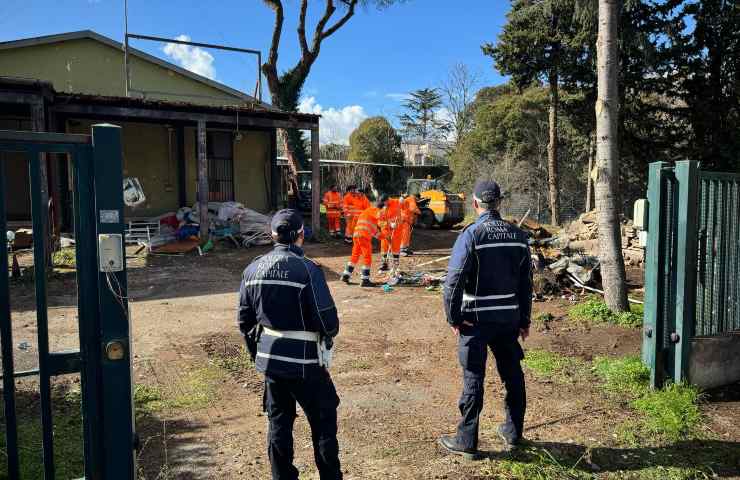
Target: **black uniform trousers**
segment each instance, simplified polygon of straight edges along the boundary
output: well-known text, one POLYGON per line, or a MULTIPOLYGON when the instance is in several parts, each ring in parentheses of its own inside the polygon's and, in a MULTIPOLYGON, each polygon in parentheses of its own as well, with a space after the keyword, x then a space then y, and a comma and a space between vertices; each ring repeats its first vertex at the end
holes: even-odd
POLYGON ((311 429, 315 461, 318 468, 321 480, 342 480, 339 458, 339 449, 337 439, 337 408, 340 402, 333 383, 327 371, 323 371, 314 378, 308 379, 284 379, 272 376, 265 376, 264 406, 269 418, 268 443, 268 453, 271 464, 273 480, 298 480, 300 474, 293 464, 294 455, 293 440, 293 426, 296 415, 296 402, 300 405, 307 418, 311 429))
POLYGON ((461 325, 460 330, 458 353, 463 372, 463 390, 459 403, 459 407, 462 417, 457 429, 457 441, 460 446, 467 449, 477 449, 478 441, 479 416, 483 407, 487 349, 490 348, 496 361, 497 369, 506 391, 505 402, 505 420, 503 427, 507 437, 514 439, 522 436, 526 402, 524 377, 520 362, 524 357, 523 351, 518 341, 518 326, 489 324, 471 326, 461 325))

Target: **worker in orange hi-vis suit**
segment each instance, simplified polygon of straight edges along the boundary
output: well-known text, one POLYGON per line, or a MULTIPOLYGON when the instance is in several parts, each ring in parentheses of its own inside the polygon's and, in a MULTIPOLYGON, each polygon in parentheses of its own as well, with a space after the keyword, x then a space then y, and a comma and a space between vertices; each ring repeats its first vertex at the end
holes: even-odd
POLYGON ((355 185, 348 186, 342 202, 342 208, 345 219, 345 242, 351 244, 352 242, 355 224, 360 213, 364 210, 357 200, 358 198, 355 185))
POLYGON ((330 235, 335 238, 340 238, 341 224, 342 196, 338 191, 336 185, 332 185, 328 191, 324 194, 322 203, 326 209, 328 228, 330 235))
POLYGON ((417 217, 421 212, 417 205, 416 196, 405 194, 402 196, 401 209, 401 223, 402 237, 400 250, 402 255, 412 255, 413 253, 410 248, 413 228, 417 217))
POLYGON ((389 270, 388 260, 391 253, 393 260, 393 270, 397 269, 400 262, 400 255, 403 233, 401 226, 401 199, 397 197, 392 197, 387 200, 386 207, 381 214, 380 219, 380 225, 382 233, 381 245, 380 247, 381 261, 380 272, 389 270))
POLYGON ((342 282, 349 283, 351 277, 358 262, 361 267, 361 287, 371 287, 375 285, 370 281, 370 276, 372 261, 372 241, 373 237, 378 237, 382 235, 379 228, 379 218, 387 200, 387 197, 381 197, 375 205, 364 210, 357 220, 353 235, 353 247, 351 257, 341 277, 342 282))

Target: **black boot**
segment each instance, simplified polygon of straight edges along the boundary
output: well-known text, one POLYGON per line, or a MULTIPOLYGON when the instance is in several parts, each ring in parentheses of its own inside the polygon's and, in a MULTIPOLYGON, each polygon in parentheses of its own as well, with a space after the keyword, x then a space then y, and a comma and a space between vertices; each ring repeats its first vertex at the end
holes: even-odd
POLYGON ((361 287, 374 287, 376 286, 375 283, 368 279, 362 279, 361 287))
POLYGON ((438 441, 439 445, 447 452, 453 454, 462 456, 469 460, 475 460, 481 457, 478 451, 474 449, 467 449, 462 447, 457 443, 457 439, 453 436, 441 436, 438 441))
POLYGON ((341 281, 345 283, 345 284, 349 284, 350 282, 350 275, 346 274, 342 274, 341 279, 341 281))
POLYGON ((497 428, 497 434, 504 444, 505 450, 510 451, 515 449, 522 444, 523 438, 512 431, 513 429, 505 424, 500 424, 497 428))

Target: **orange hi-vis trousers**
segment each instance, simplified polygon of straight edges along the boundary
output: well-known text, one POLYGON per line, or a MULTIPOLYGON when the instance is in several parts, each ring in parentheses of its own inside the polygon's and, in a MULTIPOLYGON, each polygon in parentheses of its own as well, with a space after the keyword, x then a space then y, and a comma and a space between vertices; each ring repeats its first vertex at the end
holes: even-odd
POLYGON ((352 238, 354 234, 354 230, 359 216, 359 214, 349 213, 345 215, 345 238, 352 238))
POLYGON ((328 228, 329 232, 334 233, 339 233, 341 230, 341 212, 338 210, 327 210, 327 218, 328 228))
POLYGON ((361 268, 361 279, 366 280, 370 280, 370 272, 372 260, 372 239, 368 237, 356 236, 353 239, 353 246, 350 260, 347 264, 342 276, 351 277, 356 265, 360 262, 361 268))
POLYGON ((372 262, 372 239, 364 237, 355 237, 353 240, 353 246, 350 263, 356 265, 360 262, 361 266, 370 267, 372 262))
POLYGON ((399 223, 395 229, 391 229, 389 225, 384 228, 381 243, 380 250, 381 256, 385 256, 390 249, 392 255, 399 255, 401 250, 403 237, 402 222, 399 223))
POLYGON ((410 247, 411 242, 412 228, 412 224, 408 222, 404 221, 400 223, 399 229, 401 232, 401 249, 410 247))

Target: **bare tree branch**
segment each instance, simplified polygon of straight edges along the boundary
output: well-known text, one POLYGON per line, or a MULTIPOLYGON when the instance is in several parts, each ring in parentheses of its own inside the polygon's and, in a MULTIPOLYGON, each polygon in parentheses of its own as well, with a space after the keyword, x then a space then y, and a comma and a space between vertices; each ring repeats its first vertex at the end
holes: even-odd
POLYGON ((323 41, 324 28, 336 10, 333 0, 326 0, 326 6, 324 14, 317 24, 315 30, 311 51, 312 55, 317 56, 320 50, 322 39, 323 41))
POLYGON ((348 10, 344 16, 340 19, 334 25, 324 32, 322 36, 322 40, 329 37, 338 30, 353 16, 355 12, 355 8, 357 4, 357 0, 351 0, 342 2, 348 6, 348 10))
POLYGON ((282 2, 281 0, 263 0, 267 5, 275 11, 275 23, 273 31, 271 45, 266 65, 262 68, 268 68, 277 72, 277 66, 279 47, 284 19, 284 14, 282 2))
POLYGON ((300 46, 303 58, 307 58, 310 54, 307 43, 305 25, 306 27, 306 17, 308 5, 308 0, 302 0, 299 18, 298 30, 298 34, 300 46))

